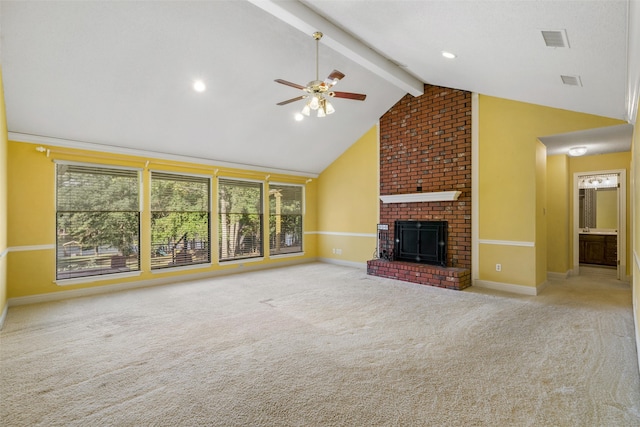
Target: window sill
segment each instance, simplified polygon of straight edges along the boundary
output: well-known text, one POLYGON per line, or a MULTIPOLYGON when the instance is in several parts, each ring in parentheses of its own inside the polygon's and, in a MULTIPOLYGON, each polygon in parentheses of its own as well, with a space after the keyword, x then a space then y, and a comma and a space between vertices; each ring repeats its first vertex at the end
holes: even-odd
POLYGON ((264 261, 265 258, 262 256, 263 257, 258 257, 246 258, 230 260, 220 260, 218 261, 218 265, 228 265, 239 264, 241 265, 246 263, 259 262, 264 261))
POLYGON ((284 258, 288 258, 304 256, 305 254, 303 251, 301 252, 288 253, 280 254, 274 254, 269 256, 269 258, 274 259, 284 258))
POLYGON ((91 276, 86 276, 69 279, 57 279, 53 281, 56 285, 61 286, 75 285, 80 284, 91 283, 100 281, 104 281, 115 280, 124 278, 137 277, 141 275, 141 271, 132 271, 133 272, 107 274, 91 276))
POLYGON ((172 267, 165 267, 161 268, 151 269, 151 274, 158 274, 166 272, 182 271, 199 269, 208 268, 212 267, 212 263, 201 263, 197 264, 183 265, 172 267))

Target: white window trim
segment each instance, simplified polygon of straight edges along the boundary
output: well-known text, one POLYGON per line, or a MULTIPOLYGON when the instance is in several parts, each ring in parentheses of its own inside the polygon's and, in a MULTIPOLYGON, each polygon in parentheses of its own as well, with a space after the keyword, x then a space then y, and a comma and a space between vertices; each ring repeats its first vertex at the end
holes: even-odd
MULTIPOLYGON (((58 251, 57 238, 54 244, 55 258, 53 280, 54 283, 60 286, 72 285, 107 280, 140 276, 142 272, 142 262, 140 251, 138 254, 138 259, 139 269, 131 272, 103 274, 99 275, 90 275, 67 279, 57 279, 58 251)), ((144 204, 143 194, 144 194, 143 180, 141 175, 145 168, 139 167, 132 167, 89 162, 79 162, 53 159, 53 163, 57 165, 82 166, 109 169, 136 171, 138 176, 139 196, 139 204, 138 208, 139 218, 139 229, 142 224, 142 216, 144 204)), ((57 198, 58 194, 57 177, 58 172, 57 167, 53 169, 55 174, 54 183, 54 211, 57 219, 58 211, 58 202, 57 198)), ((141 240, 141 230, 139 230, 139 240, 141 240)))

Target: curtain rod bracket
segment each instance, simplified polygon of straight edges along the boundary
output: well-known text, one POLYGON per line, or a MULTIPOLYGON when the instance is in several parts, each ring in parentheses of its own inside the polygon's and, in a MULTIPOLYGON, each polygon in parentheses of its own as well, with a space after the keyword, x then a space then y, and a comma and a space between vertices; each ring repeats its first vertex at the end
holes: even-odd
POLYGON ((46 157, 48 158, 50 155, 50 149, 44 148, 46 147, 38 146, 40 147, 36 147, 36 151, 41 152, 41 153, 46 152, 46 157))

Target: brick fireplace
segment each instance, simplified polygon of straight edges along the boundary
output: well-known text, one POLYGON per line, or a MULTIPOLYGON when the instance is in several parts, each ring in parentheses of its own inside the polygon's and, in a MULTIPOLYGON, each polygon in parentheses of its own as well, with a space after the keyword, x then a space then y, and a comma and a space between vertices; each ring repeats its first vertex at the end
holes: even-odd
POLYGON ((454 289, 462 289, 471 286, 471 92, 441 87, 425 85, 425 94, 417 98, 407 94, 380 119, 380 195, 385 201, 380 202, 380 223, 389 226, 388 236, 394 237, 394 221, 416 220, 420 221, 443 220, 448 222, 447 255, 446 267, 382 259, 374 259, 367 262, 367 274, 454 289))

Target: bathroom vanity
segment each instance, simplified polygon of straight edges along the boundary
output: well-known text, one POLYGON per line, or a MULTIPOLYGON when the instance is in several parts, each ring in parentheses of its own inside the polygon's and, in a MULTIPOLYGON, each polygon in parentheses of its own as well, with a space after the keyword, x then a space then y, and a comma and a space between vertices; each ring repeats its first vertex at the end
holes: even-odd
POLYGON ((582 264, 588 264, 608 266, 617 266, 617 232, 608 230, 591 230, 587 231, 581 231, 579 235, 579 262, 582 264))

